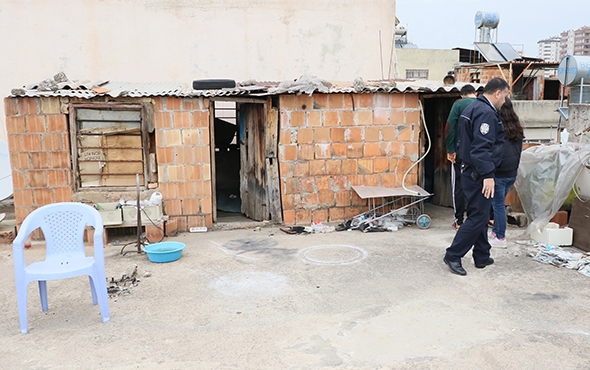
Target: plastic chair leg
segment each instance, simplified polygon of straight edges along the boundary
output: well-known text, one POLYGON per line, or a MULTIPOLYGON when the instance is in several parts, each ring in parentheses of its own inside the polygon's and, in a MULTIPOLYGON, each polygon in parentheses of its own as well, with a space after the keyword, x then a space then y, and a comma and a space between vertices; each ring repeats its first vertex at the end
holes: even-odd
POLYGON ((27 286, 22 284, 16 284, 17 296, 17 301, 21 331, 24 334, 28 333, 27 316, 27 286))
POLYGON ((44 312, 48 310, 47 288, 47 282, 42 280, 39 280, 38 282, 40 297, 42 309, 44 312))
POLYGON ((106 277, 102 273, 102 271, 96 271, 95 278, 91 277, 91 284, 94 287, 102 317, 102 321, 106 322, 110 320, 110 314, 108 304, 108 296, 106 282, 106 277))
POLYGON ((95 285, 93 281, 93 279, 91 275, 89 275, 89 281, 91 290, 92 300, 92 301, 95 306, 98 302, 97 299, 97 295, 95 285))

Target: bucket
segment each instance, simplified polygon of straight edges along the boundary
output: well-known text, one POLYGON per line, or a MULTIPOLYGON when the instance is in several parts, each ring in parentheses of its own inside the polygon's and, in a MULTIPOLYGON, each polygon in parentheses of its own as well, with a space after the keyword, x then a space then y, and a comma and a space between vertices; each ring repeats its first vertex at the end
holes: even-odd
POLYGON ((142 249, 147 254, 148 258, 151 262, 159 263, 163 263, 170 262, 178 260, 181 256, 183 249, 187 246, 181 242, 161 242, 148 245, 142 249))

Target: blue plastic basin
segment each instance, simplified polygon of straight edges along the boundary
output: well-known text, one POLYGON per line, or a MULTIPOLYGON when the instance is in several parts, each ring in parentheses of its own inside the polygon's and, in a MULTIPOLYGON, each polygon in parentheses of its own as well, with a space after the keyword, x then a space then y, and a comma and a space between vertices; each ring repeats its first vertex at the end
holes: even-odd
POLYGON ((148 258, 151 262, 162 263, 170 262, 178 260, 181 257, 182 251, 186 246, 183 242, 161 242, 148 245, 142 249, 147 254, 148 258))

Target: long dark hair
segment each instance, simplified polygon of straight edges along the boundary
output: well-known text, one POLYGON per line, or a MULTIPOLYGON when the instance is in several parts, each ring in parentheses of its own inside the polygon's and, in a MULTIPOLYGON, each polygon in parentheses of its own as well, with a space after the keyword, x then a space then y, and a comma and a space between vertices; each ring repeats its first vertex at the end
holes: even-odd
POLYGON ((513 105, 510 99, 506 98, 504 103, 501 108, 499 112, 502 121, 504 125, 505 133, 505 138, 512 141, 518 141, 524 139, 524 132, 522 127, 518 116, 514 110, 513 105))

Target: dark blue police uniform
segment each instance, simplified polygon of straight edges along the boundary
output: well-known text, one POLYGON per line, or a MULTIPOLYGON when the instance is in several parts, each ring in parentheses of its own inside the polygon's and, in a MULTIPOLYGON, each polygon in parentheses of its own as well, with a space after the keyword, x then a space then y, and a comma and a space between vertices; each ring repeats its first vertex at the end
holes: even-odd
POLYGON ((459 139, 457 153, 463 162, 461 171, 461 182, 467 201, 467 218, 458 231, 451 245, 446 251, 445 259, 451 262, 460 262, 462 257, 473 247, 473 258, 476 265, 484 265, 490 257, 490 246, 487 235, 487 226, 489 221, 492 198, 486 198, 482 192, 484 178, 494 178, 494 171, 500 164, 503 158, 504 128, 496 109, 484 95, 480 95, 473 103, 464 110, 459 120, 459 139))

